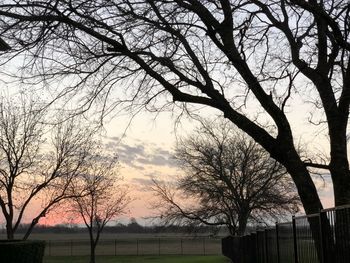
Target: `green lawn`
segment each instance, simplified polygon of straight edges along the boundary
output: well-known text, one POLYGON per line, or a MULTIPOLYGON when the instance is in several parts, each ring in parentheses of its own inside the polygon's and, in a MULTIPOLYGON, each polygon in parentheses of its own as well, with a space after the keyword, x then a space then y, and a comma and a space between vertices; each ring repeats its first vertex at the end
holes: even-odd
MULTIPOLYGON (((96 263, 228 263, 230 262, 226 257, 220 256, 98 256, 96 259, 96 263)), ((89 263, 89 256, 75 256, 71 257, 67 256, 56 256, 54 257, 44 257, 44 263, 89 263)))

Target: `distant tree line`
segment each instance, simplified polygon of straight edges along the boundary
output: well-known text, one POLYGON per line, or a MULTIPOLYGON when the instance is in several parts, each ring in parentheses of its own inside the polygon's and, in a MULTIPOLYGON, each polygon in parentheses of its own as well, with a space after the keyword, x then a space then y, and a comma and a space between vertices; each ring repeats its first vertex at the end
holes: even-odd
MULTIPOLYGON (((175 225, 144 225, 146 226, 141 225, 135 220, 131 220, 130 223, 122 224, 124 223, 119 223, 113 226, 107 225, 104 230, 105 233, 142 233, 146 234, 159 233, 176 233, 199 234, 203 234, 203 233, 215 235, 221 228, 216 226, 194 225, 181 225, 183 226, 175 225)), ((34 229, 32 233, 52 233, 57 234, 70 233, 87 233, 88 230, 84 227, 77 224, 66 224, 65 223, 51 226, 38 224, 34 229)), ((21 224, 18 229, 18 233, 24 233, 29 225, 25 224, 21 224)), ((6 231, 3 227, 0 231, 1 234, 5 234, 6 231)))

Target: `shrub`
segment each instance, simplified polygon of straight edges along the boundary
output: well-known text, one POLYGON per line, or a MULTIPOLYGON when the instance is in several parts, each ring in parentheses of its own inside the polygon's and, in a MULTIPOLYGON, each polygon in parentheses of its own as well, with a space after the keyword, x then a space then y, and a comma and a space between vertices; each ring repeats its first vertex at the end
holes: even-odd
POLYGON ((45 241, 33 241, 11 240, 0 240, 0 262, 13 263, 43 263, 43 258, 45 246, 45 241))

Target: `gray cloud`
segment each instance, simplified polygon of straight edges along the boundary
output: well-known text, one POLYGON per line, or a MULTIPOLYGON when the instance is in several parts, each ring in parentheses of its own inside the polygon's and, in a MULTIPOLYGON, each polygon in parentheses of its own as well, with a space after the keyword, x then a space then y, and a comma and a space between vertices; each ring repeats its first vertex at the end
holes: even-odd
POLYGON ((134 144, 126 144, 122 142, 116 142, 116 140, 120 138, 117 137, 110 137, 108 142, 105 145, 107 150, 117 152, 120 162, 128 165, 134 168, 139 170, 143 170, 145 165, 159 166, 176 167, 177 165, 175 161, 172 156, 172 153, 168 150, 160 147, 152 143, 146 143, 138 141, 134 144))
POLYGON ((122 149, 118 149, 121 150, 128 153, 128 154, 141 155, 145 154, 145 149, 144 145, 139 145, 141 144, 134 146, 130 146, 125 144, 123 144, 122 143, 121 148, 122 149))
POLYGON ((110 140, 119 142, 120 140, 120 138, 116 136, 112 136, 114 137, 109 137, 110 140))
POLYGON ((164 166, 175 167, 176 165, 176 164, 169 154, 160 155, 158 153, 154 155, 151 155, 147 158, 143 157, 136 160, 137 161, 143 164, 153 165, 158 166, 164 166))
POLYGON ((127 164, 135 169, 142 171, 145 170, 145 167, 140 165, 137 165, 133 163, 131 163, 127 164))
POLYGON ((147 178, 148 179, 144 178, 133 178, 131 181, 131 182, 136 184, 139 185, 145 186, 149 186, 153 185, 153 184, 152 180, 147 178))
POLYGON ((141 166, 134 162, 141 156, 143 156, 146 154, 145 151, 145 146, 141 145, 132 146, 121 143, 115 146, 115 150, 116 150, 119 157, 120 162, 124 163, 128 165, 132 166, 137 169, 143 169, 141 166))

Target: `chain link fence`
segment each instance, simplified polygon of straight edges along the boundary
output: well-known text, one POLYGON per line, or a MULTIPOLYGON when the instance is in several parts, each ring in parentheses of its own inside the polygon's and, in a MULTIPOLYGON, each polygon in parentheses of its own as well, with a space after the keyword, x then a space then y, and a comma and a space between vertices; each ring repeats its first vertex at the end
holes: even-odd
MULTIPOLYGON (((96 250, 96 255, 221 255, 221 239, 217 238, 202 237, 190 238, 165 238, 160 238, 115 239, 99 240, 96 250)), ((90 244, 89 240, 47 240, 46 245, 45 256, 81 256, 90 254, 90 244)))

